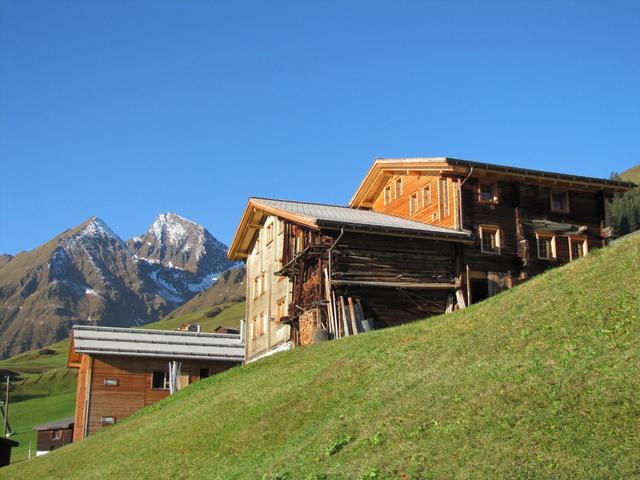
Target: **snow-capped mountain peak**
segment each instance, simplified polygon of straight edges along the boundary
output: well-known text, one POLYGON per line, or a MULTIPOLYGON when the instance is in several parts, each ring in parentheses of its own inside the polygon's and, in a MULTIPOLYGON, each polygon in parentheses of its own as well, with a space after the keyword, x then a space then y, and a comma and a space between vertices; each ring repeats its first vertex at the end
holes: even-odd
POLYGON ((110 228, 104 221, 97 217, 93 216, 82 224, 77 233, 73 236, 78 237, 99 237, 117 240, 118 242, 122 242, 122 239, 116 234, 110 228))
MULTIPOLYGON (((204 234, 204 227, 173 212, 168 212, 159 214, 153 223, 149 228, 148 233, 151 233, 158 241, 173 245, 179 245, 186 242, 188 236, 195 236, 198 241, 204 234)), ((190 248, 191 246, 187 244, 185 247, 190 248)))

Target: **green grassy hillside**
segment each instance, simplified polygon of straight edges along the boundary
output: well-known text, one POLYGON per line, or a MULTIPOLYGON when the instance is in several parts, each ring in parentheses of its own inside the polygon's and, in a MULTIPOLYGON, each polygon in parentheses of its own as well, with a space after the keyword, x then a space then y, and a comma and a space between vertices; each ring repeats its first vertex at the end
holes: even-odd
MULTIPOLYGON (((15 435, 10 438, 21 445, 12 450, 12 462, 19 462, 28 459, 29 442, 32 442, 32 450, 35 455, 36 441, 36 434, 31 428, 36 425, 61 418, 72 416, 75 409, 76 371, 67 369, 66 364, 69 341, 65 340, 38 350, 28 351, 0 362, 0 370, 4 373, 10 372, 18 378, 12 384, 10 395, 10 404, 9 419, 15 435)), ((4 393, 4 375, 1 389, 4 393)))
MULTIPOLYGON (((12 463, 20 462, 28 458, 29 442, 32 442, 33 453, 36 447, 36 434, 31 428, 36 425, 66 417, 73 416, 75 408, 75 399, 77 372, 66 368, 69 341, 68 339, 38 350, 28 351, 0 362, 0 372, 11 372, 18 375, 18 380, 13 384, 10 395, 10 423, 16 434, 10 438, 19 442, 20 446, 12 451, 12 463)), ((200 323, 204 331, 211 331, 219 325, 238 328, 241 319, 244 315, 244 302, 235 304, 227 304, 218 307, 222 312, 213 317, 208 316, 214 307, 172 318, 170 316, 160 321, 145 325, 146 328, 175 330, 181 323, 200 323)), ((1 380, 4 387, 4 375, 1 380)))
POLYGON ((640 165, 635 165, 637 166, 632 167, 620 174, 620 177, 624 180, 633 182, 639 185, 640 185, 640 165))
POLYGON ((511 290, 460 312, 400 327, 285 352, 204 380, 92 437, 42 458, 0 470, 1 478, 70 478, 203 479, 544 478, 631 478, 640 476, 640 241, 637 235, 562 268, 549 272, 511 290))
POLYGON ((183 323, 195 323, 200 324, 203 331, 208 332, 212 331, 220 325, 233 328, 239 328, 240 320, 244 317, 245 311, 245 302, 238 303, 218 305, 177 316, 170 315, 159 321, 145 325, 144 328, 166 329, 170 330, 177 329, 183 323), (211 316, 213 309, 221 311, 214 316, 211 316))

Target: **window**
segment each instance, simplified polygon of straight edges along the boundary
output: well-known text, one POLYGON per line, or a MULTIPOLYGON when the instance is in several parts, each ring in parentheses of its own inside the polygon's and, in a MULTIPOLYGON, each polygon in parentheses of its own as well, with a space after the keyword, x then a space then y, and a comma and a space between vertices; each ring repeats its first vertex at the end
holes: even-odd
POLYGON ((63 435, 63 434, 62 430, 55 430, 53 431, 52 432, 51 437, 53 440, 57 440, 62 439, 63 435))
POLYGON ((276 321, 280 321, 281 318, 286 316, 287 315, 286 308, 286 298, 284 297, 277 301, 276 308, 276 321))
POLYGON ((117 419, 113 416, 102 416, 101 419, 101 424, 104 425, 111 425, 115 424, 116 420, 117 419))
POLYGON ((570 260, 575 260, 584 256, 588 254, 588 243, 586 238, 580 237, 569 237, 569 246, 570 260))
POLYGON ((268 317, 264 312, 254 317, 254 324, 255 326, 254 331, 254 338, 264 335, 266 330, 268 317))
POLYGON ((169 379, 167 371, 152 371, 152 389, 161 389, 165 390, 169 389, 169 379))
POLYGON ((499 228, 495 226, 480 226, 480 230, 481 250, 484 253, 488 253, 501 254, 501 237, 499 228))
POLYGON ((384 188, 383 197, 384 206, 387 206, 391 201, 391 185, 390 187, 389 185, 384 188))
POLYGON ((265 275, 263 271, 262 273, 255 277, 254 280, 254 294, 253 298, 255 299, 265 293, 265 275))
POLYGON ((409 203, 409 215, 413 215, 417 212, 418 208, 418 193, 416 192, 410 196, 409 203))
POLYGON ((395 180, 395 198, 397 199, 401 197, 402 195, 403 188, 402 177, 400 177, 395 180))
POLYGON ((266 225, 266 240, 267 244, 270 244, 273 240, 274 239, 273 228, 274 227, 273 222, 270 222, 270 223, 266 225))
POLYGON ((480 202, 493 203, 498 203, 497 184, 495 183, 483 183, 481 182, 478 187, 478 199, 480 202))
POLYGON ((556 247, 555 236, 551 234, 540 234, 536 234, 537 242, 538 258, 542 259, 551 260, 556 259, 556 247))
POLYGON ((253 316, 251 326, 252 339, 256 339, 258 335, 258 321, 257 316, 253 316))
POLYGON ((104 385, 107 386, 117 386, 118 384, 118 379, 112 378, 105 378, 104 381, 104 385))
POLYGON ((422 207, 424 208, 432 203, 432 198, 431 189, 430 185, 428 185, 422 188, 422 207))
POLYGON ((208 378, 210 374, 209 369, 207 368, 200 368, 199 371, 199 378, 201 379, 208 378))
POLYGON ((550 202, 551 210, 557 212, 569 212, 569 205, 568 192, 556 192, 552 191, 550 195, 550 202))
POLYGON ((279 219, 277 221, 277 226, 278 230, 277 234, 280 235, 284 235, 285 231, 285 225, 283 220, 279 219))
POLYGON ((450 207, 449 203, 450 198, 449 193, 449 179, 439 179, 438 184, 439 206, 440 215, 440 219, 447 218, 450 214, 450 207))

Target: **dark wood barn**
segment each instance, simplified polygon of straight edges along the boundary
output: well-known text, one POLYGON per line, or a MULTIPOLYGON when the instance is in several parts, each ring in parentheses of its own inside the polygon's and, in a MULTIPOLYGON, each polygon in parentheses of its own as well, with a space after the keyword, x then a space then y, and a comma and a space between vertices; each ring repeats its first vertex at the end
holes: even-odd
POLYGON ((50 422, 33 427, 33 430, 37 431, 37 438, 36 455, 40 456, 68 444, 72 443, 73 439, 74 417, 67 418, 50 422))

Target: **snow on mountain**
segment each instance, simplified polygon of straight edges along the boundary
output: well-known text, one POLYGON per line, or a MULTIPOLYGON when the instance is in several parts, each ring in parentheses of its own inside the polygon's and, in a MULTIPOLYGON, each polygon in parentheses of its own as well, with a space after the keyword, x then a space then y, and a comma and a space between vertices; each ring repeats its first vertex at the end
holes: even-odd
POLYGON ((130 326, 157 320, 215 283, 221 273, 236 264, 225 259, 226 247, 217 240, 202 226, 174 213, 159 214, 144 234, 125 242, 101 219, 93 217, 74 228, 67 230, 36 249, 10 257, 2 257, 0 280, 0 324, 4 326, 0 334, 0 358, 43 346, 66 337, 71 326, 76 323, 115 326, 130 326))
POLYGON ((143 235, 131 239, 126 243, 140 261, 144 261, 152 265, 161 265, 171 270, 159 273, 155 278, 156 283, 160 280, 173 286, 178 294, 185 297, 209 288, 215 281, 218 275, 229 268, 233 267, 236 263, 226 260, 226 246, 212 236, 203 226, 172 212, 159 214, 143 235))

